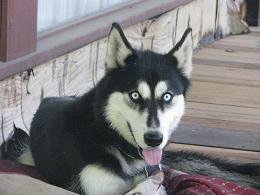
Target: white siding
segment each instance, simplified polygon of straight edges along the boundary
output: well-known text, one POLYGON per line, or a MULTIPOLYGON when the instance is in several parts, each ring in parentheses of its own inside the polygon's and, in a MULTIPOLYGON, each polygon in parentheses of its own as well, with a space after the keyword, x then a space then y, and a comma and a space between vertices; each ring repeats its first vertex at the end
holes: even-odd
POLYGON ((38 0, 38 32, 42 32, 42 31, 56 27, 65 23, 79 18, 88 15, 90 15, 99 11, 110 7, 116 4, 128 1, 130 0, 38 0))

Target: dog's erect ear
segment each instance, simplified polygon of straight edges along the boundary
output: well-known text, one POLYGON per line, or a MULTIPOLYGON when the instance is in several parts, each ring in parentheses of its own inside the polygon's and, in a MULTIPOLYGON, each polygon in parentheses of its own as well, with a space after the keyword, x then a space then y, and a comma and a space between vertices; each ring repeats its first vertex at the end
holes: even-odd
POLYGON ((167 55, 171 55, 175 57, 177 59, 178 63, 178 67, 186 78, 190 79, 192 68, 192 56, 193 52, 192 33, 192 29, 190 28, 188 28, 184 33, 181 39, 175 46, 167 55))
POLYGON ((117 23, 113 23, 108 37, 107 50, 105 61, 107 71, 108 70, 115 68, 126 65, 125 64, 125 61, 129 56, 133 55, 134 51, 129 43, 126 38, 121 28, 117 23))

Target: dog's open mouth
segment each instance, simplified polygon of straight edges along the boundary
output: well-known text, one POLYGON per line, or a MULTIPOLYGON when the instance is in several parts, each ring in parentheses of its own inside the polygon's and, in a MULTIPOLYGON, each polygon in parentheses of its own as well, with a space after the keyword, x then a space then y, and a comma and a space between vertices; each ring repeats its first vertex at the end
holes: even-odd
POLYGON ((142 154, 145 161, 150 165, 155 165, 159 164, 162 158, 162 149, 142 149, 142 154))
POLYGON ((138 148, 139 155, 150 165, 158 165, 160 162, 162 158, 162 149, 152 148, 144 149, 139 146, 135 138, 131 127, 129 123, 127 122, 129 129, 138 148))

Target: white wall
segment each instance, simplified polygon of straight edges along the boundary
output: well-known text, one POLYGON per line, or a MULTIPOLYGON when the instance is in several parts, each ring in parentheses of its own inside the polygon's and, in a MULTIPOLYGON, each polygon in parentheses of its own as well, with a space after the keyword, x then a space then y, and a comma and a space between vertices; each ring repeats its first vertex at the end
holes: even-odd
POLYGON ((103 10, 116 4, 128 1, 130 0, 38 0, 38 32, 41 32, 48 29, 56 27, 65 23, 79 18, 88 15, 95 13, 101 10, 103 10))

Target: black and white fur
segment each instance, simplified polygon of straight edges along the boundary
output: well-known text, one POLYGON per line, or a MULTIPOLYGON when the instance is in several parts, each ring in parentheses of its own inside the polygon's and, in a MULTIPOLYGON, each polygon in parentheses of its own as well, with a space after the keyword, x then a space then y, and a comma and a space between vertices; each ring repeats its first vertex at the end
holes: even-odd
POLYGON ((143 171, 146 163, 140 154, 142 149, 151 148, 144 142, 144 133, 151 131, 159 131, 163 136, 163 141, 156 148, 164 148, 184 112, 184 95, 188 87, 191 71, 192 41, 190 28, 185 32, 183 38, 172 51, 165 55, 157 54, 151 51, 140 51, 134 50, 126 39, 119 25, 114 23, 108 38, 107 53, 105 61, 106 73, 103 79, 90 91, 81 97, 47 98, 43 100, 33 120, 30 131, 32 156, 38 169, 53 184, 67 188, 74 186, 76 177, 81 190, 87 194, 121 194, 127 191, 138 181, 145 176, 143 171), (165 93, 169 93, 170 102, 163 101, 165 93), (132 100, 134 94, 139 96, 138 100, 132 100))
MULTIPOLYGON (((166 54, 158 54, 151 51, 142 51, 134 50, 127 40, 118 24, 113 24, 108 39, 107 53, 105 62, 106 68, 106 73, 102 80, 92 89, 81 97, 53 97, 43 99, 40 106, 35 115, 31 125, 30 138, 30 148, 35 165, 50 183, 80 193, 94 195, 112 195, 125 193, 137 182, 145 178, 144 169, 147 164, 142 154, 143 150, 161 150, 166 146, 175 128, 178 124, 184 112, 185 104, 185 95, 189 86, 192 67, 192 36, 191 29, 187 29, 180 40, 173 49, 166 54), (151 132, 162 139, 154 146, 144 137, 151 132)), ((177 153, 164 163, 179 168, 183 171, 181 162, 177 153)), ((183 167, 192 160, 192 154, 186 154, 182 152, 179 157, 185 157, 183 167)), ((212 159, 208 158, 204 161, 203 157, 200 164, 210 163, 212 159)), ((162 188, 160 194, 165 194, 162 188)), ((256 171, 260 172, 258 167, 256 171)))

